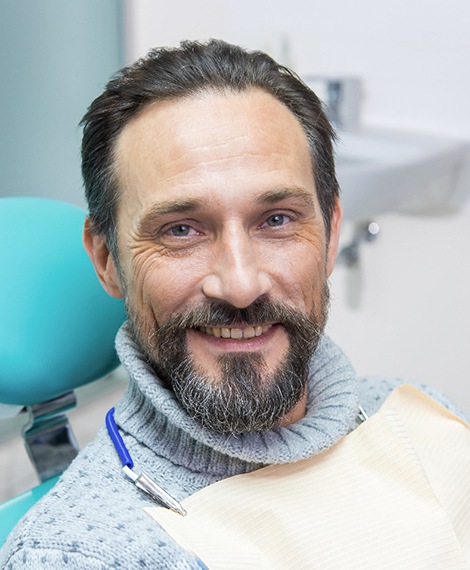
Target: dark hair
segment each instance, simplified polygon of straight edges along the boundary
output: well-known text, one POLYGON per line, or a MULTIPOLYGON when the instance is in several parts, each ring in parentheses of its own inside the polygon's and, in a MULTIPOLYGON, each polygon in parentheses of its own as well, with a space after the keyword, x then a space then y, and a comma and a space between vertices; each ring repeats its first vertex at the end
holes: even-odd
POLYGON ((286 106, 300 122, 309 142, 315 183, 328 238, 331 217, 339 190, 335 175, 333 149, 334 132, 322 109, 321 101, 292 71, 274 61, 271 57, 260 51, 248 51, 220 40, 211 40, 206 43, 183 41, 178 48, 157 48, 150 51, 146 57, 123 69, 109 81, 103 93, 93 101, 81 122, 84 128, 82 146, 82 170, 92 229, 95 233, 104 235, 111 252, 117 255, 116 232, 116 211, 119 194, 119 183, 114 166, 114 151, 117 138, 129 121, 151 102, 189 97, 207 90, 242 92, 252 88, 259 88, 269 93, 286 106))

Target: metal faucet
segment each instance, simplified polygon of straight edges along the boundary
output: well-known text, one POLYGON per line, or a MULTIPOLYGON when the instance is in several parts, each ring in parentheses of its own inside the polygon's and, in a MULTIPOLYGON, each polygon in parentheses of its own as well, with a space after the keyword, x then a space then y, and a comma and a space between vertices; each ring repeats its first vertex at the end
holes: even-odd
POLYGON ((312 89, 323 102, 326 114, 336 129, 352 131, 358 129, 360 122, 360 113, 363 96, 362 81, 360 78, 351 76, 339 77, 328 77, 311 75, 304 78, 305 83, 312 89))

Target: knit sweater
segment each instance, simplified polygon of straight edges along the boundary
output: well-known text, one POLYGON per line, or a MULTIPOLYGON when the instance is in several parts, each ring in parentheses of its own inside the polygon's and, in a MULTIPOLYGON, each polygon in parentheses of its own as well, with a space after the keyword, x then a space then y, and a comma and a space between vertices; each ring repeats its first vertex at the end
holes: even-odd
MULTIPOLYGON (((332 446, 355 427, 359 402, 368 415, 373 414, 391 391, 401 381, 376 378, 358 379, 347 358, 335 344, 324 336, 310 364, 306 417, 295 424, 268 431, 237 435, 226 435, 206 430, 187 415, 169 388, 155 375, 133 342, 124 326, 118 334, 116 345, 120 359, 129 372, 130 380, 128 391, 116 408, 115 417, 119 430, 135 464, 136 471, 143 470, 174 497, 180 500, 217 481, 233 475, 250 472, 268 464, 295 462, 314 455, 332 446)), ((104 427, 92 443, 83 450, 51 491, 31 509, 11 534, 0 553, 0 568, 10 570, 67 569, 197 569, 198 565, 192 554, 185 551, 166 534, 143 509, 157 504, 122 475, 120 459, 104 427)), ((421 387, 429 394, 446 405, 452 407, 440 393, 425 387, 421 387)))

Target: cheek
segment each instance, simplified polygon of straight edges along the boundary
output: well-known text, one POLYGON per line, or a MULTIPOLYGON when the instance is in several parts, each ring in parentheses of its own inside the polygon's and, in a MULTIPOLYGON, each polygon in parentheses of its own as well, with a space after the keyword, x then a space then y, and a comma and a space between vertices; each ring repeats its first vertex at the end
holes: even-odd
POLYGON ((325 231, 323 223, 316 222, 314 223, 306 221, 296 233, 296 241, 301 244, 306 248, 310 249, 312 255, 316 258, 325 258, 326 248, 326 240, 325 231))
POLYGON ((313 308, 318 305, 323 293, 323 289, 326 278, 324 259, 319 260, 312 256, 308 258, 307 253, 303 258, 303 262, 292 268, 292 277, 291 290, 295 291, 298 301, 301 302, 306 313, 310 313, 313 308))
POLYGON ((160 255, 154 250, 146 250, 138 253, 133 259, 130 270, 132 275, 129 293, 134 305, 146 315, 151 310, 153 316, 160 324, 166 320, 168 316, 186 306, 199 289, 201 270, 197 260, 168 258, 160 255))
POLYGON ((289 244, 282 244, 277 251, 273 251, 269 261, 271 272, 276 282, 282 289, 281 293, 283 297, 289 299, 297 308, 301 308, 308 313, 317 302, 322 293, 326 277, 325 267, 326 251, 322 228, 306 228, 299 232, 289 244))

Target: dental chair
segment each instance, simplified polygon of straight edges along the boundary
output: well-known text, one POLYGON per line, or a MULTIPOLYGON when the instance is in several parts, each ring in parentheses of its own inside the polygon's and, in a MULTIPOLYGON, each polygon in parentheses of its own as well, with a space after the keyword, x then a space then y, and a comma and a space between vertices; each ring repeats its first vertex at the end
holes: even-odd
POLYGON ((103 377, 118 365, 113 339, 126 316, 123 303, 108 296, 101 287, 82 245, 81 237, 85 212, 79 207, 49 199, 25 198, 0 198, 0 407, 15 406, 30 418, 23 432, 25 446, 41 482, 37 487, 0 505, 0 546, 21 516, 52 486, 78 453, 78 446, 65 413, 76 405, 75 389, 103 377))

